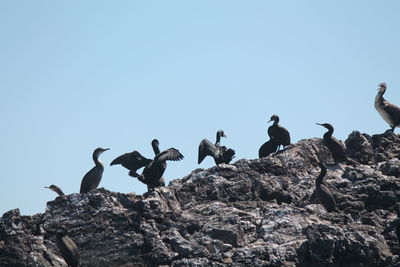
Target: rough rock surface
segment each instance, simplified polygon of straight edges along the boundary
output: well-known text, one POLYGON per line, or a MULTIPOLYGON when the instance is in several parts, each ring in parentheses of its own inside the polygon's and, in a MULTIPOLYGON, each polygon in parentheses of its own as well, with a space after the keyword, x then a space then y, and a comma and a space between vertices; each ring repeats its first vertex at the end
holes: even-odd
POLYGON ((197 169, 183 179, 171 181, 170 185, 142 195, 114 193, 101 188, 85 194, 73 194, 57 198, 49 202, 45 213, 32 216, 21 216, 18 209, 5 212, 0 222, 0 266, 66 266, 55 244, 55 230, 60 226, 66 227, 80 250, 81 266, 400 266, 400 248, 396 230, 399 225, 398 217, 400 190, 400 137, 390 133, 372 136, 353 131, 345 142, 350 156, 361 164, 357 165, 329 165, 325 184, 333 191, 341 213, 328 213, 312 198, 315 180, 319 173, 317 159, 329 163, 334 161, 320 138, 302 140, 267 158, 251 160, 242 159, 231 165, 223 164, 206 170, 197 169))

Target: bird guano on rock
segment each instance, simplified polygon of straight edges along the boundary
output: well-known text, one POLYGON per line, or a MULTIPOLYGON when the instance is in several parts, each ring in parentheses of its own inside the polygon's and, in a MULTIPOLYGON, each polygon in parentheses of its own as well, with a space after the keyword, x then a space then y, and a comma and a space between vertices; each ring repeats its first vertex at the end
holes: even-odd
POLYGON ((387 85, 386 87, 386 83, 380 83, 378 87, 378 92, 375 98, 375 100, 374 104, 375 108, 384 120, 388 123, 391 128, 390 130, 394 133, 395 128, 400 126, 400 108, 397 106, 384 99, 383 95, 386 91, 387 85))
POLYGON ((101 161, 99 161, 99 156, 104 152, 110 149, 108 148, 104 149, 102 148, 96 148, 93 153, 92 157, 95 164, 95 165, 91 170, 86 173, 82 180, 80 189, 80 193, 86 193, 97 188, 102 178, 104 167, 101 161))
POLYGON ((198 151, 198 164, 199 164, 203 161, 206 156, 211 156, 214 160, 216 165, 223 163, 228 164, 232 161, 231 160, 235 157, 235 152, 234 150, 220 145, 220 141, 221 137, 227 137, 222 129, 216 132, 216 140, 215 144, 212 144, 209 140, 205 139, 202 140, 199 146, 198 151))

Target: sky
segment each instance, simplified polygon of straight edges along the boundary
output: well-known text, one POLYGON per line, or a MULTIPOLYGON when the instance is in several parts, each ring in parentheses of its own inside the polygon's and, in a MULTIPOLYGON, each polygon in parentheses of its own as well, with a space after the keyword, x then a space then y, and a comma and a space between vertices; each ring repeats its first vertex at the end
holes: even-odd
POLYGON ((44 212, 48 201, 55 199, 56 193, 42 187, 56 184, 67 194, 79 192, 82 176, 93 167, 92 152, 96 147, 111 148, 99 157, 106 166, 100 186, 115 192, 143 194, 147 187, 128 175, 128 171, 121 166, 108 166, 118 155, 136 150, 146 157, 152 157, 151 139, 158 138, 161 150, 176 147, 185 157, 181 162, 169 162, 164 176, 167 182, 187 175, 196 168, 209 168, 215 164, 211 157, 197 165, 198 144, 205 138, 215 142, 216 131, 222 129, 228 137, 221 143, 236 150, 236 159, 257 159, 259 147, 267 140, 268 119, 274 114, 280 115, 280 123, 290 131, 292 143, 305 138, 321 137, 326 130, 314 123, 329 122, 335 127, 334 137, 344 140, 354 129, 370 135, 385 132, 389 127, 374 109, 373 104, 379 82, 387 82, 386 99, 400 105, 400 68, 399 1, 342 0, 338 1, 223 1, 26 1, 0 1, 0 187, 0 214, 18 207, 25 216, 44 212))

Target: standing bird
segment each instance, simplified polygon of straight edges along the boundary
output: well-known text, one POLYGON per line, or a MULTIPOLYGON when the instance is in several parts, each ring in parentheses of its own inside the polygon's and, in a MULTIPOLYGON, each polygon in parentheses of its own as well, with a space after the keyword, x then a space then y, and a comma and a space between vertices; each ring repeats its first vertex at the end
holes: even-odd
POLYGON ((288 145, 290 145, 290 135, 287 129, 279 125, 279 116, 275 115, 272 115, 269 122, 274 121, 273 125, 271 125, 268 129, 268 134, 272 140, 273 137, 275 139, 279 149, 281 145, 284 147, 288 145))
POLYGON ((329 132, 324 133, 323 138, 325 144, 331 153, 333 158, 335 162, 335 164, 339 162, 346 161, 348 161, 347 155, 345 151, 345 149, 341 142, 339 142, 336 138, 332 136, 334 129, 332 125, 328 123, 322 123, 324 124, 316 123, 316 124, 324 127, 329 130, 327 131, 329 132))
POLYGON ((93 160, 96 166, 86 173, 82 180, 80 189, 80 193, 86 193, 97 188, 102 178, 104 167, 102 163, 98 159, 100 155, 101 154, 105 151, 109 150, 109 148, 104 149, 102 148, 96 148, 93 153, 93 160))
MULTIPOLYGON (((114 159, 110 164, 110 166, 119 164, 126 168, 126 169, 130 170, 129 175, 135 177, 139 175, 135 172, 139 169, 145 166, 151 162, 153 160, 143 157, 138 151, 134 151, 129 153, 126 153, 114 159)), ((158 139, 154 139, 151 143, 155 156, 159 154, 160 152, 158 139)))
POLYGON ((142 182, 148 186, 148 190, 152 190, 157 187, 166 185, 162 176, 166 169, 167 165, 166 161, 170 160, 173 161, 178 161, 184 158, 184 156, 177 149, 173 148, 168 149, 162 152, 160 152, 158 139, 154 139, 152 142, 152 146, 155 154, 155 156, 153 160, 143 157, 139 152, 135 151, 120 156, 112 161, 110 165, 120 164, 130 170, 129 175, 137 178, 142 182), (141 175, 137 174, 136 170, 145 167, 141 175))
POLYGON ((226 138, 227 136, 225 135, 223 130, 218 130, 216 136, 216 141, 215 145, 210 142, 209 140, 205 139, 202 140, 199 146, 198 153, 198 164, 199 164, 203 161, 206 156, 211 156, 215 159, 214 160, 217 165, 222 163, 229 164, 231 160, 235 157, 235 151, 232 149, 228 149, 224 146, 220 146, 220 140, 221 136, 226 138))
POLYGON ((278 145, 275 139, 273 138, 270 139, 270 140, 266 142, 260 147, 259 152, 259 158, 266 157, 270 154, 276 152, 278 148, 278 145))
POLYGON ((79 251, 77 246, 73 240, 68 236, 65 229, 58 229, 56 233, 56 243, 59 250, 61 254, 68 266, 77 267, 79 264, 79 251))
POLYGON ((383 96, 386 90, 386 84, 384 83, 380 83, 378 88, 378 92, 376 96, 374 104, 375 108, 384 120, 390 125, 392 133, 393 131, 394 133, 395 128, 400 126, 400 108, 397 106, 384 99, 383 96))
POLYGON ((49 189, 55 192, 60 196, 64 196, 65 194, 63 192, 58 186, 54 185, 50 185, 49 187, 43 187, 49 189))
POLYGON ((321 169, 320 175, 317 177, 315 185, 316 185, 315 192, 317 198, 327 211, 330 212, 334 211, 339 212, 338 208, 337 207, 336 202, 332 193, 329 188, 324 185, 323 180, 323 179, 327 172, 326 168, 323 163, 318 163, 321 169))

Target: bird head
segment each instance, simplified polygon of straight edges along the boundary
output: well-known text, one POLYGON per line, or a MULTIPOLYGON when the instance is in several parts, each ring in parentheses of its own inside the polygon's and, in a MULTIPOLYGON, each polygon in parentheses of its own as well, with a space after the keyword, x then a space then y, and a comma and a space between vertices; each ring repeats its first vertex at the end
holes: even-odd
POLYGON ((327 123, 319 124, 321 123, 316 123, 316 124, 324 127, 329 130, 333 130, 333 126, 331 124, 327 123))
POLYGON ((104 152, 110 149, 111 148, 105 148, 105 149, 100 147, 98 148, 96 148, 93 153, 93 154, 98 156, 104 152))
POLYGON ((59 226, 56 230, 55 233, 56 237, 62 238, 63 237, 68 234, 68 232, 67 228, 63 226, 59 226))
POLYGON ((274 114, 274 116, 273 114, 268 122, 269 124, 269 122, 274 121, 279 122, 279 116, 274 114))
POLYGON ((159 146, 159 141, 157 139, 153 139, 151 143, 152 146, 159 146))
POLYGON ((53 191, 57 190, 58 187, 54 185, 51 185, 47 187, 43 187, 49 189, 53 191))
POLYGON ((383 82, 378 85, 378 89, 376 90, 378 90, 382 93, 384 93, 386 90, 386 84, 387 83, 383 82))
POLYGON ((225 138, 227 137, 224 132, 223 130, 220 130, 216 133, 222 137, 226 137, 225 138))

